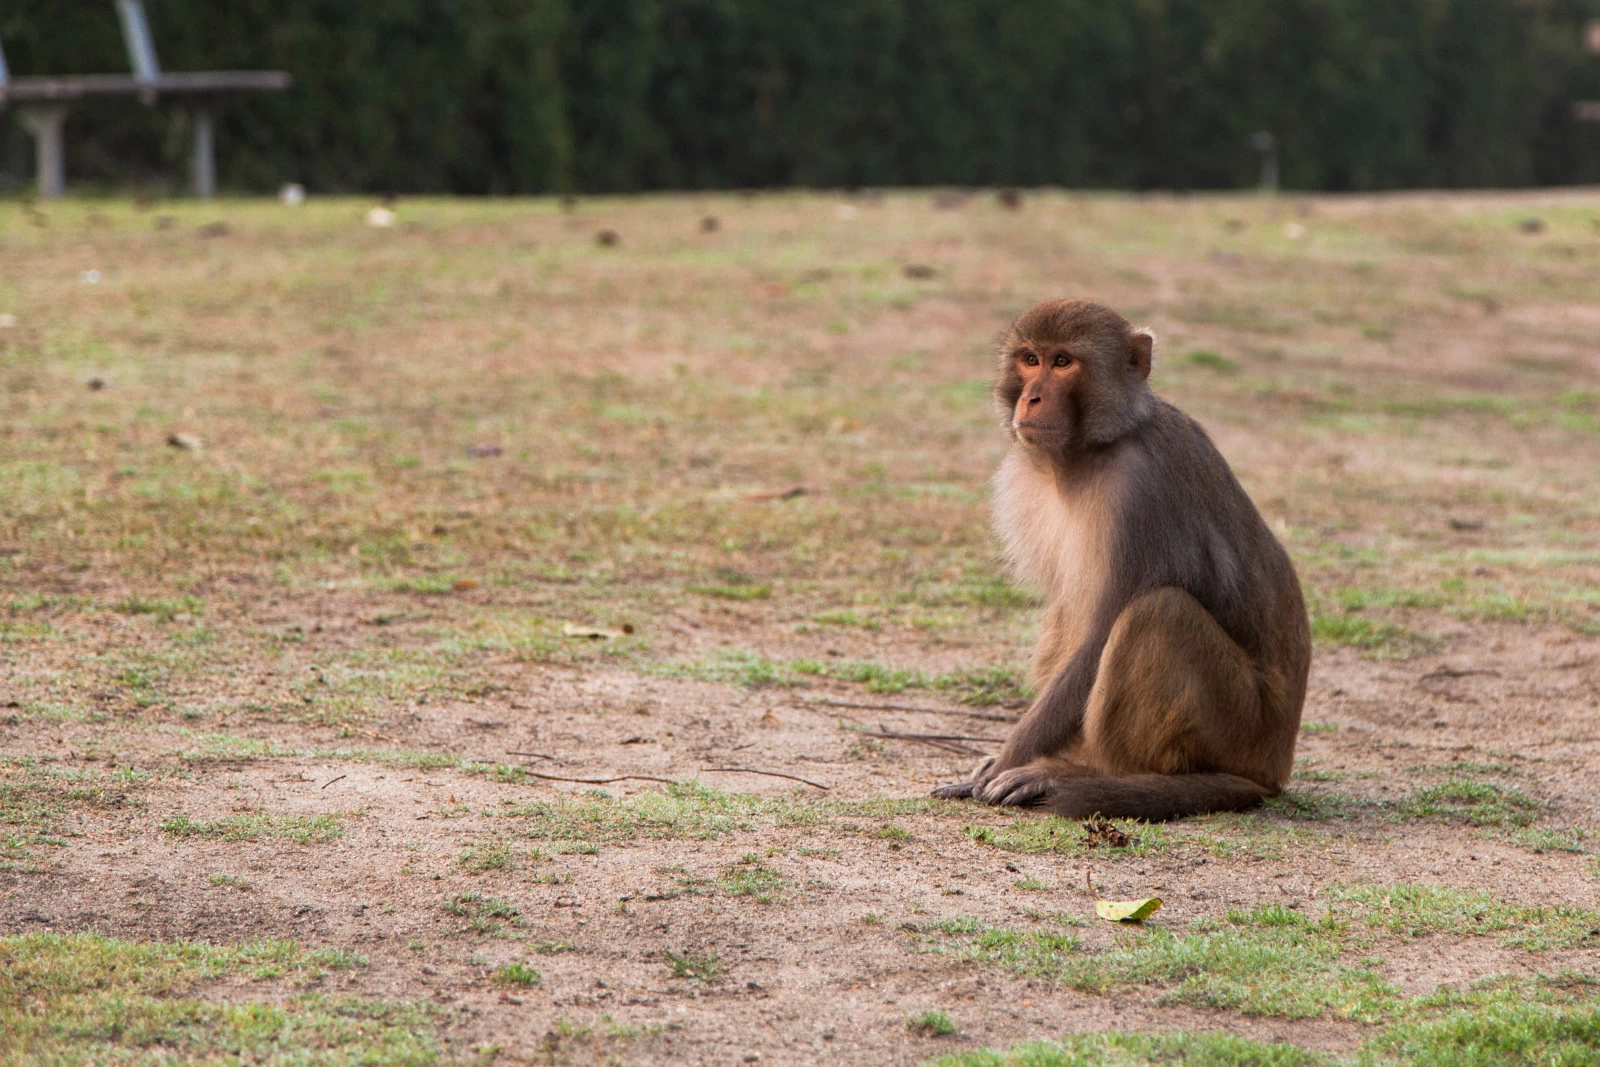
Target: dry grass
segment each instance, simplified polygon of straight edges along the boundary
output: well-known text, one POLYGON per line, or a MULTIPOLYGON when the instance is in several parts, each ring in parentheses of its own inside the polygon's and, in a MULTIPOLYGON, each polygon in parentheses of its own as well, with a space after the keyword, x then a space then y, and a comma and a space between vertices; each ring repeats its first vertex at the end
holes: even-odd
MULTIPOLYGON (((1291 865, 1326 889, 1351 851, 1374 854, 1373 885, 1416 881, 1405 835, 1506 858, 1527 879, 1590 879, 1586 800, 1564 787, 1594 769, 1593 712, 1578 687, 1600 623, 1599 197, 1578 193, 1293 199, 1035 194, 1015 213, 984 197, 940 211, 927 193, 587 199, 572 213, 549 201, 403 201, 394 229, 363 226, 364 203, 50 204, 39 213, 0 204, 0 411, 0 820, 4 932, 34 931, 53 886, 106 895, 68 925, 141 941, 291 937, 337 946, 388 905, 396 938, 492 1014, 525 996, 540 1018, 466 1027, 447 1059, 480 1040, 541 1057, 695 1059, 644 1005, 649 997, 731 1005, 707 1032, 758 1033, 747 977, 763 945, 831 945, 802 1013, 830 1016, 857 991, 922 967, 896 927, 939 905, 1005 930, 1082 883, 1081 864, 1199 884, 1202 863, 1275 903, 1268 865, 1291 865), (1009 319, 1037 299, 1092 294, 1158 331, 1156 388, 1204 421, 1300 567, 1322 652, 1296 788, 1268 814, 1141 830, 1133 853, 1103 858, 1061 824, 911 800, 957 762, 945 751, 861 736, 875 711, 800 706, 815 696, 1005 713, 1022 697, 1032 606, 996 569, 983 493, 1003 446, 986 398, 989 348, 1009 319), (639 772, 681 783, 666 791, 552 800, 529 771, 587 779, 639 772), (484 889, 516 898, 521 917, 438 931, 439 903, 484 889), (827 779, 835 793, 776 796, 793 783, 700 773, 732 764, 827 779), (590 986, 594 974, 636 965, 641 985, 629 1017, 590 986), (1505 707, 1534 735, 1457 723, 1505 707), (885 864, 910 865, 889 902, 857 899, 885 883, 885 864), (573 949, 528 966, 518 938, 573 949), (1425 777, 1391 783, 1396 747, 1425 777), (860 914, 894 914, 864 945, 860 914), (644 908, 677 915, 670 930, 646 923, 644 908), (726 939, 706 909, 740 924, 726 939)), ((929 1040, 908 1052, 906 1019, 959 1019, 959 1039, 999 1046, 1099 1024, 1003 1020, 958 991, 895 1004, 852 1045, 776 1046, 778 1058, 894 1062, 949 1051, 929 1040)), ((395 944, 366 945, 375 996, 425 995, 413 968, 384 972, 395 944)), ((1282 1028, 1277 1033, 1336 1054, 1360 1044, 1343 1031, 1282 1028)), ((995 735, 1005 724, 946 716, 896 727, 995 735)), ((1130 1028, 1198 1027, 1195 1016, 1150 1011, 1130 1028)), ((1323 1010, 1285 971, 1281 996, 1323 1010)), ((1512 892, 1524 909, 1562 903, 1512 892)))

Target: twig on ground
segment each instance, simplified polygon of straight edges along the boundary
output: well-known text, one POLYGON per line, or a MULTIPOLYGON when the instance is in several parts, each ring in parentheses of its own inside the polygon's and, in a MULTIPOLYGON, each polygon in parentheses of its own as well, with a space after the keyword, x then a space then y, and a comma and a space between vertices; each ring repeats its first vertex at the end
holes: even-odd
POLYGON ((607 778, 596 779, 558 776, 543 774, 530 771, 523 771, 530 777, 545 780, 598 785, 608 784, 628 780, 642 780, 673 784, 673 779, 644 775, 625 775, 607 778))
POLYGON ((1472 669, 1438 668, 1419 677, 1419 683, 1435 679, 1468 677, 1469 676, 1487 676, 1500 677, 1500 672, 1488 669, 1472 669))
POLYGON ((990 743, 1003 743, 1005 739, 983 736, 922 733, 893 731, 880 726, 876 732, 865 732, 867 736, 908 740, 950 741, 955 742, 972 741, 990 743))
POLYGON ((802 783, 825 791, 830 790, 829 786, 796 776, 780 772, 775 772, 743 767, 710 767, 702 769, 702 773, 743 773, 782 778, 802 783))
POLYGON ((324 783, 320 788, 320 790, 324 790, 333 784, 349 776, 346 774, 342 774, 324 783))
POLYGON ((990 721, 1011 723, 1016 721, 1016 717, 994 713, 930 707, 882 702, 858 702, 821 699, 808 703, 812 706, 821 706, 870 710, 886 710, 945 715, 953 715, 990 721))
POLYGON ((925 735, 885 731, 881 729, 877 731, 859 731, 863 736, 875 738, 891 739, 914 742, 930 746, 940 750, 960 755, 984 755, 983 750, 953 739, 947 739, 934 735, 925 735))
POLYGON ((506 755, 540 758, 554 762, 560 762, 556 757, 543 753, 527 751, 507 751, 506 755))

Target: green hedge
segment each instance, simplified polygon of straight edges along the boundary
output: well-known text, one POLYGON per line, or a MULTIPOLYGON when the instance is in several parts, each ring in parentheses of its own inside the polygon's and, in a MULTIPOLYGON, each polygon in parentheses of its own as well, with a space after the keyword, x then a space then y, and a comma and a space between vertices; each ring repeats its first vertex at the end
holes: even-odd
MULTIPOLYGON (((150 0, 151 21, 165 69, 282 68, 296 78, 289 94, 239 99, 221 112, 220 175, 227 186, 260 190, 298 179, 314 190, 491 193, 811 185, 1005 184, 1164 188, 1236 187, 1253 182, 1256 166, 1244 140, 1252 129, 1273 129, 1281 140, 1285 186, 1317 190, 1600 182, 1600 126, 1574 122, 1572 100, 1600 97, 1600 59, 1582 52, 1580 24, 1600 14, 1597 0, 579 0, 150 0)), ((80 105, 69 120, 69 181, 123 185, 181 183, 188 135, 183 115, 122 100, 80 105)), ((32 0, 0 10, 0 34, 14 75, 127 69, 111 0, 32 0)), ((31 177, 31 145, 12 118, 0 118, 0 176, 15 186, 31 177)))

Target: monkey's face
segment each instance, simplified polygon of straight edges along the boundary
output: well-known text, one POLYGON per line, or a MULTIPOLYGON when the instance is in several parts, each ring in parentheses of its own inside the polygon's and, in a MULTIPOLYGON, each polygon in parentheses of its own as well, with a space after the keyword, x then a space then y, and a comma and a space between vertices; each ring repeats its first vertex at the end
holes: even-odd
POLYGON ((1011 423, 1012 430, 1022 441, 1039 448, 1058 450, 1072 440, 1078 407, 1075 396, 1085 372, 1084 362, 1065 346, 1035 343, 1018 345, 1012 355, 1012 370, 1020 387, 1014 405, 1011 423))
POLYGON ((1153 335, 1145 330, 1137 330, 1113 310, 1088 301, 1056 301, 1038 305, 1018 319, 999 350, 994 396, 1012 438, 1058 457, 1111 444, 1148 416, 1154 401, 1146 385, 1151 366, 1153 335))

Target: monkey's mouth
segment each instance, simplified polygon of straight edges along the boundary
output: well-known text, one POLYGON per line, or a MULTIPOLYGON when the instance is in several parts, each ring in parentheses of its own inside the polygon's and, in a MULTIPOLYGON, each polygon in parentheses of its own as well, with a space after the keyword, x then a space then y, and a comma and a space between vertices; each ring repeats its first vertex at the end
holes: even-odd
POLYGON ((1019 439, 1030 445, 1049 445, 1061 436, 1061 427, 1034 420, 1013 420, 1013 431, 1019 439))

